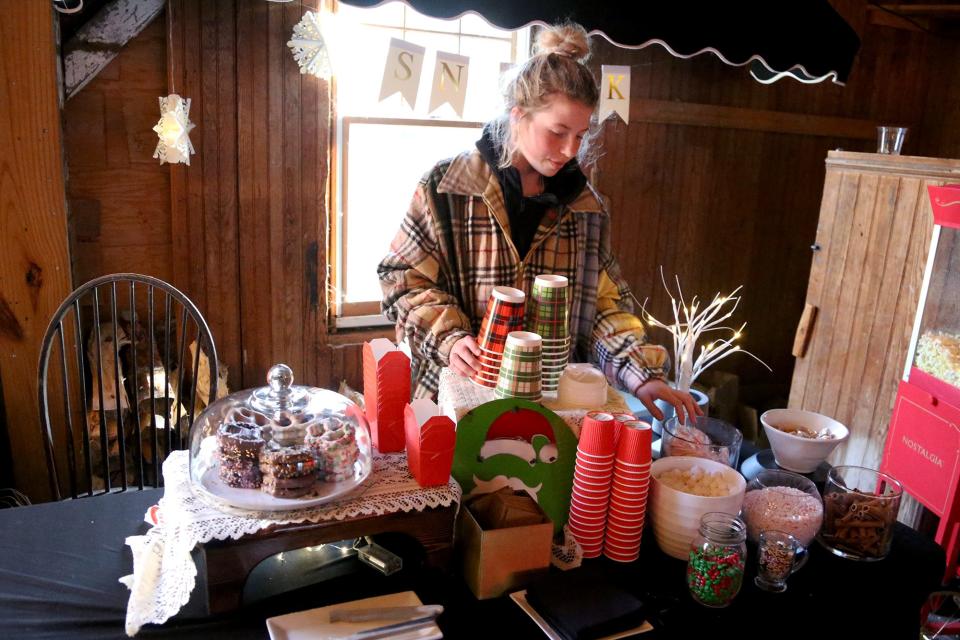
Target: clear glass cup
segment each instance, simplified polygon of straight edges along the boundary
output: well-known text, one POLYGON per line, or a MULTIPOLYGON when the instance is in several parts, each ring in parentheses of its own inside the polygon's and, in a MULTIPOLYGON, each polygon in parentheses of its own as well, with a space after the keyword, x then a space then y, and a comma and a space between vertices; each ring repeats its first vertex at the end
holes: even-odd
POLYGON ((869 468, 854 466, 836 466, 829 471, 823 492, 824 514, 823 525, 817 537, 823 546, 836 555, 853 560, 874 561, 884 559, 889 552, 902 494, 902 485, 890 475, 869 468))
POLYGON ((741 432, 735 427, 721 420, 700 415, 692 423, 688 420, 686 424, 681 424, 675 415, 663 424, 661 456, 691 456, 704 458, 720 462, 736 469, 743 437, 741 432))
POLYGON ((773 530, 765 530, 760 533, 758 548, 758 570, 754 582, 761 589, 772 592, 785 592, 787 578, 802 565, 806 555, 806 549, 795 537, 785 532, 773 530))
POLYGON ((908 128, 904 127, 877 126, 878 138, 878 153, 883 154, 900 155, 908 128))
POLYGON ((920 640, 960 640, 960 593, 953 591, 937 591, 929 595, 921 611, 920 640))

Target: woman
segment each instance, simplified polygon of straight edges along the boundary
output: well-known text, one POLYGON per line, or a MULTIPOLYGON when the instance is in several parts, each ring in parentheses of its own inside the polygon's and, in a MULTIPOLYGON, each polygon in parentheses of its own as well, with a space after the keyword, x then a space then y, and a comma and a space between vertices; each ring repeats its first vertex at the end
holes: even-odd
POLYGON ((634 394, 657 419, 664 417, 653 401, 661 398, 674 406, 681 419, 701 413, 689 394, 671 389, 664 380, 669 361, 665 349, 647 342, 641 322, 633 315, 628 287, 610 250, 610 221, 600 197, 587 182, 577 159, 589 152, 588 132, 599 98, 596 80, 582 61, 589 53, 588 35, 580 25, 568 24, 546 28, 538 35, 537 52, 507 85, 505 114, 485 127, 476 149, 437 164, 420 182, 407 215, 378 269, 384 295, 381 308, 397 324, 397 340, 408 339, 414 358, 415 397, 431 397, 436 393, 440 368, 447 366, 464 377, 477 371, 480 351, 474 339, 494 285, 513 285, 529 294, 536 274, 561 274, 569 279, 571 306, 571 333, 575 341, 574 359, 598 363, 611 383, 634 394))

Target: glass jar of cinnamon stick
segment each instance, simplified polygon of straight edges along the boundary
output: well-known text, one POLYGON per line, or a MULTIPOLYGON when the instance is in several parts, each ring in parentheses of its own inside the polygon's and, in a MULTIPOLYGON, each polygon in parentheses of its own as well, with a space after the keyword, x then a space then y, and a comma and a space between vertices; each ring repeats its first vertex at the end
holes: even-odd
POLYGON ((839 556, 855 560, 874 561, 883 559, 889 552, 902 494, 902 486, 897 480, 887 474, 869 468, 854 466, 836 466, 829 471, 823 492, 824 512, 823 525, 818 536, 819 541, 830 551, 839 556))

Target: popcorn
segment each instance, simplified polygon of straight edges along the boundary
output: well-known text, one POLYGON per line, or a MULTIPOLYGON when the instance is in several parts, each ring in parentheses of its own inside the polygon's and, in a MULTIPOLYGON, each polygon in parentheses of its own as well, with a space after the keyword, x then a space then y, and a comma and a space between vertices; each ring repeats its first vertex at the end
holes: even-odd
POLYGON ((707 497, 723 497, 731 494, 734 488, 734 484, 728 480, 723 472, 709 472, 699 467, 695 466, 689 469, 671 469, 660 474, 657 478, 663 484, 678 491, 695 495, 707 497))

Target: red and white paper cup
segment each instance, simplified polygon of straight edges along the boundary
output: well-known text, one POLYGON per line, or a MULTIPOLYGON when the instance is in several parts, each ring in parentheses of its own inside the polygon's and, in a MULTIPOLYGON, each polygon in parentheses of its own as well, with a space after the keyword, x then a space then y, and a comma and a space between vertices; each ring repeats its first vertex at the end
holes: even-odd
POLYGON ((598 411, 592 411, 587 414, 582 421, 578 447, 578 451, 588 456, 603 459, 612 454, 616 454, 617 450, 616 441, 616 419, 612 414, 598 411))
POLYGON ((620 422, 621 428, 617 445, 616 456, 618 461, 627 465, 646 465, 651 464, 652 428, 649 423, 638 420, 620 422))

